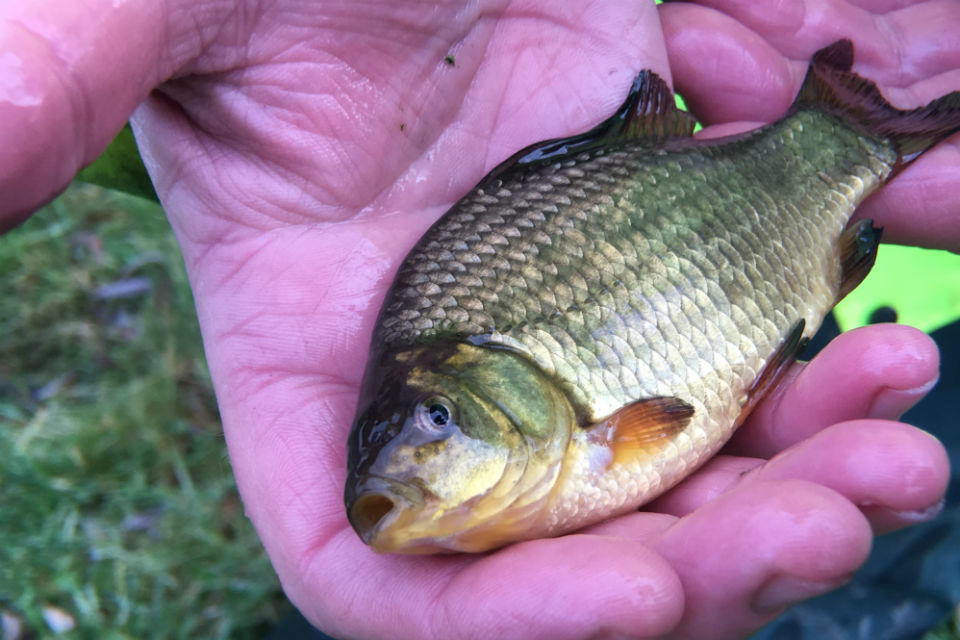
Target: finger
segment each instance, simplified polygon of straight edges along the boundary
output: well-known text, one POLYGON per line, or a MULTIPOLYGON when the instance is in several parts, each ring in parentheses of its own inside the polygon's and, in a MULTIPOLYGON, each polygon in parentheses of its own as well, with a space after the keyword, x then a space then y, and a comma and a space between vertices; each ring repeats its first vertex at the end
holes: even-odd
MULTIPOLYGON (((488 555, 418 556, 377 555, 368 550, 349 527, 308 555, 308 560, 294 567, 276 566, 284 578, 284 591, 308 619, 321 622, 324 629, 336 637, 447 638, 545 638, 554 639, 616 636, 659 637, 674 627, 683 613, 684 592, 675 571, 661 556, 635 539, 593 534, 580 534, 516 544, 488 555), (376 602, 361 615, 345 615, 360 603, 376 602), (547 615, 543 612, 563 612, 563 616, 547 615)), ((676 519, 654 515, 639 524, 646 539, 654 539, 676 519)))
POLYGON ((770 122, 782 116, 790 106, 803 75, 761 36, 729 16, 715 10, 686 3, 662 5, 660 13, 676 90, 682 94, 694 113, 706 125, 729 122, 770 122))
POLYGON ((915 108, 960 87, 960 39, 954 35, 960 30, 960 17, 952 0, 926 2, 878 17, 866 9, 839 2, 825 6, 790 3, 774 11, 765 3, 716 0, 698 6, 685 3, 660 8, 671 65, 679 89, 701 107, 706 122, 738 120, 772 121, 782 115, 795 96, 814 52, 842 37, 853 39, 856 49, 854 71, 878 83, 886 98, 901 108, 915 108), (741 91, 722 93, 733 83, 739 83, 741 91), (938 42, 941 46, 931 50, 928 42, 938 42))
MULTIPOLYGON (((875 225, 884 228, 884 239, 911 245, 943 249, 960 253, 960 197, 960 173, 956 169, 960 164, 960 135, 955 135, 925 153, 886 186, 865 201, 857 210, 854 219, 872 219, 875 225)), ((960 90, 960 79, 954 87, 960 90)))
POLYGON ((933 85, 925 86, 933 77, 960 69, 960 40, 957 36, 960 19, 954 0, 907 0, 892 11, 871 2, 818 1, 810 2, 779 2, 775 8, 768 2, 746 2, 742 0, 701 0, 697 3, 720 12, 769 41, 784 57, 801 65, 803 72, 815 51, 841 38, 854 40, 856 48, 855 70, 878 82, 890 100, 905 107, 913 107, 939 96, 942 92, 933 85), (929 42, 936 42, 938 47, 930 47, 929 42))
POLYGON ((435 637, 451 637, 450 629, 460 629, 460 637, 480 638, 569 639, 628 636, 634 638, 660 637, 676 626, 684 610, 683 589, 675 571, 659 554, 631 539, 582 534, 513 545, 471 566, 450 582, 432 613, 436 616, 435 637), (551 615, 546 612, 560 612, 564 615, 551 615))
POLYGON ((763 465, 765 461, 759 458, 733 456, 720 454, 711 459, 696 472, 659 498, 643 506, 643 512, 661 513, 677 517, 686 516, 704 505, 737 486, 748 472, 763 465))
POLYGON ((172 10, 172 3, 96 1, 75 3, 40 0, 0 3, 0 75, 0 191, 3 195, 0 207, 0 231, 12 227, 66 186, 80 168, 95 159, 118 131, 140 101, 158 84, 203 46, 197 33, 222 22, 222 10, 172 10))
POLYGON ((449 637, 464 637, 452 626, 448 635, 434 631, 432 610, 455 576, 476 560, 477 556, 419 556, 377 555, 365 546, 349 526, 325 544, 313 550, 293 566, 278 564, 276 555, 270 555, 281 579, 285 593, 300 612, 315 625, 336 638, 390 638, 396 640, 449 637))
POLYGON ((575 639, 611 635, 637 637, 658 637, 675 627, 683 611, 684 593, 675 571, 659 554, 632 538, 580 534, 517 544, 487 555, 419 556, 377 555, 364 546, 351 530, 344 530, 284 579, 284 590, 309 620, 322 621, 324 630, 336 637, 393 638, 397 640, 428 638, 472 638, 575 639), (348 615, 359 606, 365 607, 362 615, 348 615), (559 611, 564 615, 544 615, 559 611))
POLYGON ((883 533, 931 519, 938 514, 950 475, 949 461, 943 446, 926 432, 901 423, 877 420, 860 420, 834 425, 783 452, 766 463, 759 459, 719 456, 710 461, 696 474, 662 497, 646 506, 646 510, 678 516, 685 516, 725 493, 745 483, 791 479, 806 480, 831 488, 861 508, 877 533, 883 533))
POLYGON ((734 455, 768 458, 834 423, 861 418, 897 419, 924 396, 936 383, 939 373, 939 357, 936 345, 926 334, 905 325, 883 324, 859 328, 840 335, 808 364, 797 365, 779 391, 764 401, 735 435, 723 452, 734 455))
POLYGON ((604 521, 581 530, 580 533, 617 537, 628 537, 635 540, 651 541, 657 539, 678 520, 676 516, 650 509, 646 509, 639 514, 634 513, 604 521), (625 516, 626 520, 622 521, 625 516))
POLYGON ((950 477, 949 459, 943 446, 936 438, 921 430, 898 422, 875 420, 860 420, 834 425, 782 453, 743 478, 742 482, 760 482, 772 480, 795 479, 809 480, 830 488, 860 507, 871 521, 877 533, 883 533, 935 517, 939 511, 950 477))
POLYGON ((830 489, 808 482, 788 480, 751 483, 728 493, 679 521, 666 532, 655 547, 676 569, 683 584, 686 600, 683 620, 669 637, 710 639, 744 637, 772 619, 790 605, 826 592, 844 583, 867 558, 871 542, 870 527, 860 512, 848 501, 830 489))

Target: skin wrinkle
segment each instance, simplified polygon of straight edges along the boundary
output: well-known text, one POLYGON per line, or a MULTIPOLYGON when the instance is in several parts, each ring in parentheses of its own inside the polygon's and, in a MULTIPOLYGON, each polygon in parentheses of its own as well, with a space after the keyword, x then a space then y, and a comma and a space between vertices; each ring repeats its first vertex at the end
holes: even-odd
MULTIPOLYGON (((439 132, 434 139, 423 146, 423 150, 418 156, 412 157, 406 167, 399 166, 395 175, 384 175, 383 179, 378 181, 384 185, 377 192, 370 196, 366 203, 356 203, 354 216, 380 204, 391 195, 392 187, 403 179, 404 174, 409 172, 417 162, 435 152, 441 137, 449 133, 449 126, 443 126, 435 129, 439 132)), ((474 23, 463 35, 452 39, 445 49, 449 50, 464 44, 464 40, 478 29, 474 23)), ((425 105, 434 103, 431 97, 442 91, 441 83, 444 78, 438 77, 421 103, 425 105)), ((459 120, 462 105, 457 108, 443 124, 448 125, 459 120)), ((484 45, 484 50, 479 57, 483 59, 486 48, 489 44, 491 36, 484 45)))
MULTIPOLYGON (((233 151, 240 151, 246 159, 254 159, 259 164, 261 171, 274 175, 278 180, 288 178, 291 173, 287 168, 271 160, 265 160, 262 154, 263 149, 258 150, 260 155, 254 154, 252 147, 244 151, 232 143, 228 149, 213 141, 223 138, 221 133, 206 130, 203 124, 192 118, 187 110, 181 108, 180 112, 195 128, 205 135, 195 136, 194 143, 205 150, 208 166, 217 167, 216 156, 228 158, 233 151)), ((276 215, 272 215, 260 207, 235 200, 236 204, 250 213, 274 221, 273 225, 258 227, 247 217, 233 215, 230 220, 246 226, 252 231, 264 231, 281 224, 285 224, 289 222, 276 215)), ((302 181, 315 187, 310 199, 319 202, 338 202, 338 197, 323 189, 318 189, 319 185, 315 182, 308 181, 305 175, 300 175, 302 181), (325 199, 321 197, 322 192, 328 194, 325 199)), ((226 185, 222 193, 243 193, 242 188, 246 185, 226 185)), ((352 153, 343 152, 336 161, 341 167, 346 159, 353 162, 352 153)), ((329 221, 334 221, 345 216, 333 213, 329 210, 321 216, 329 221)), ((262 198, 260 202, 270 204, 270 210, 279 212, 288 210, 262 198)), ((327 138, 327 144, 315 145, 316 148, 337 149, 338 145, 331 145, 327 138)), ((354 217, 360 208, 351 208, 346 217, 354 217)), ((175 94, 172 98, 174 104, 181 105, 175 94)), ((182 84, 182 88, 189 92, 190 84, 182 84)), ((247 197, 256 197, 255 193, 250 193, 247 197)), ((226 173, 214 170, 214 174, 226 173)))
MULTIPOLYGON (((584 100, 582 93, 574 90, 570 95, 560 94, 553 96, 555 103, 562 106, 568 113, 577 112, 588 114, 595 112, 584 100), (571 109, 570 100, 576 100, 577 104, 571 109)), ((515 117, 515 113, 521 111, 526 101, 521 102, 513 113, 505 113, 503 106, 503 100, 510 91, 509 87, 505 87, 500 97, 500 101, 495 111, 496 117, 491 130, 496 130, 502 121, 515 117)), ((546 23, 547 27, 556 26, 570 30, 574 30, 572 25, 567 21, 557 20, 558 16, 552 15, 545 16, 535 13, 524 18, 539 23, 546 23)), ((527 93, 529 99, 533 99, 539 94, 557 84, 544 76, 535 87, 530 87, 527 93)), ((602 44, 602 39, 591 31, 585 35, 595 43, 602 44)), ((491 160, 491 153, 488 153, 486 167, 496 166, 491 160)), ((554 50, 551 55, 554 62, 561 55, 559 51, 554 50)), ((567 131, 558 131, 557 136, 568 135, 573 132, 572 129, 567 131)), ((581 47, 589 46, 579 39, 576 44, 581 47)), ((532 32, 539 32, 539 26, 530 28, 532 32)), ((515 150, 507 152, 505 157, 509 157, 515 150)), ((592 125, 588 124, 579 128, 585 129, 592 125)), ((520 60, 514 59, 514 65, 518 64, 520 60)), ((512 83, 515 87, 517 81, 513 79, 512 83)), ((670 77, 664 78, 670 84, 670 77)), ((551 63, 548 68, 556 68, 551 63)), ((511 80, 517 76, 510 75, 511 80)), ((497 162, 503 161, 501 157, 497 162)))
POLYGON ((906 63, 904 55, 904 47, 905 35, 902 30, 898 28, 895 22, 888 20, 881 20, 879 16, 873 16, 873 25, 877 32, 881 34, 888 52, 892 52, 895 62, 893 67, 895 71, 893 80, 888 79, 886 84, 902 88, 909 86, 912 82, 905 77, 905 69, 906 63))
MULTIPOLYGON (((194 207, 199 215, 214 221, 218 228, 205 231, 212 237, 217 236, 218 240, 212 241, 196 235, 194 231, 189 231, 177 225, 178 219, 171 217, 171 221, 178 233, 178 238, 182 238, 181 234, 186 233, 193 245, 216 245, 223 244, 226 236, 220 231, 224 223, 217 212, 227 208, 216 199, 235 192, 231 187, 240 185, 225 185, 217 192, 209 191, 192 194, 192 197, 208 201, 207 207, 194 207)), ((210 172, 215 179, 221 179, 225 172, 219 172, 212 168, 218 164, 217 158, 230 159, 228 151, 212 143, 212 135, 194 135, 192 143, 197 150, 195 157, 202 157, 206 165, 211 168, 210 172)), ((195 171, 188 174, 182 173, 176 174, 169 182, 167 193, 175 193, 179 184, 190 183, 195 175, 195 171)), ((251 225, 248 221, 236 216, 231 216, 229 221, 235 226, 229 234, 235 236, 239 227, 246 227, 248 231, 259 232, 264 230, 251 225)), ((170 106, 175 105, 181 116, 189 120, 189 116, 176 101, 171 101, 170 106)), ((202 131, 201 124, 191 121, 193 128, 202 131)), ((190 228, 199 231, 194 221, 190 228)), ((233 200, 236 205, 243 206, 239 201, 233 200)), ((189 166, 184 162, 183 167, 189 166)))
MULTIPOLYGON (((451 134, 452 124, 461 121, 460 117, 463 107, 462 99, 459 106, 450 113, 450 117, 443 122, 443 126, 436 129, 437 133, 428 141, 422 145, 422 151, 417 155, 411 158, 406 167, 399 169, 392 184, 387 184, 369 199, 368 203, 360 212, 379 206, 386 206, 393 194, 395 185, 404 183, 407 177, 421 162, 425 161, 438 151, 441 140, 451 134)), ((431 86, 426 97, 420 104, 424 105, 423 109, 419 109, 415 106, 414 117, 419 119, 422 112, 433 102, 432 97, 443 90, 441 86, 443 78, 437 76, 431 86)), ((490 45, 496 34, 494 29, 481 45, 482 49, 478 56, 479 60, 484 58, 490 45)), ((458 46, 463 45, 467 35, 478 28, 474 27, 470 32, 463 36, 451 41, 446 49, 451 50, 458 46)), ((471 83, 476 78, 477 69, 471 77, 471 83)), ((469 119, 462 119, 467 125, 471 124, 469 119)), ((486 162, 489 166, 489 155, 486 162)), ((477 139, 483 140, 478 135, 477 139)), ((452 199, 447 205, 452 204, 452 199)), ((465 132, 466 128, 461 126, 465 132)))
POLYGON ((182 77, 194 75, 206 75, 248 65, 253 62, 249 55, 249 49, 251 38, 264 14, 259 0, 243 0, 239 1, 223 0, 219 4, 224 8, 220 10, 212 9, 208 11, 209 17, 208 23, 201 19, 204 15, 194 10, 184 10, 181 18, 168 21, 168 25, 186 20, 192 23, 195 40, 185 47, 190 53, 191 59, 174 72, 174 77, 182 77), (235 17, 249 4, 252 8, 248 15, 257 16, 243 29, 244 22, 235 17), (225 29, 233 27, 237 32, 233 38, 224 38, 225 29), (214 52, 225 49, 233 53, 229 56, 223 59, 214 52), (202 60, 207 63, 204 67, 198 63, 202 60), (243 53, 239 53, 243 46, 243 53), (220 41, 225 39, 226 43, 220 41))
MULTIPOLYGON (((357 381, 349 381, 338 375, 314 374, 308 371, 287 367, 262 368, 252 371, 239 364, 236 368, 229 370, 227 374, 231 380, 231 386, 236 392, 251 398, 270 390, 278 384, 285 385, 289 380, 284 378, 284 374, 300 377, 304 380, 292 388, 308 389, 314 387, 325 389, 329 386, 356 387, 357 381)), ((304 363, 305 368, 309 367, 311 363, 304 363)), ((355 397, 355 390, 349 393, 355 397)))
MULTIPOLYGON (((218 273, 216 279, 209 285, 212 289, 222 294, 228 287, 235 292, 241 291, 243 286, 252 275, 243 275, 249 271, 252 259, 259 254, 270 241, 268 237, 263 237, 261 246, 246 252, 243 258, 239 258, 232 252, 237 248, 239 243, 232 243, 231 251, 227 253, 229 260, 224 256, 222 251, 218 251, 215 257, 217 263, 223 265, 224 269, 209 269, 218 273)), ((215 249, 222 249, 216 244, 212 244, 210 256, 215 249)), ((258 239, 254 237, 245 240, 244 242, 254 242, 258 239)), ((230 334, 231 328, 226 329, 226 335, 230 334)))
MULTIPOLYGON (((250 74, 244 71, 222 73, 218 79, 219 88, 213 93, 206 93, 206 82, 192 79, 168 83, 166 93, 181 109, 188 118, 207 138, 205 145, 211 154, 215 148, 223 157, 229 152, 238 151, 245 157, 268 167, 273 162, 264 164, 263 155, 265 148, 276 144, 270 135, 262 135, 255 141, 244 140, 251 128, 247 115, 252 107, 260 106, 264 101, 249 95, 270 84, 260 82, 250 87, 250 74), (209 128, 192 117, 193 105, 201 105, 208 108, 213 103, 229 106, 229 111, 220 110, 217 117, 206 117, 205 122, 215 125, 217 129, 209 128), (237 127, 230 124, 232 120, 243 126, 237 127)), ((259 133, 264 133, 261 126, 259 133)))
MULTIPOLYGON (((509 87, 514 84, 515 72, 519 61, 514 59, 508 76, 509 80, 496 97, 496 104, 491 107, 490 111, 493 115, 492 121, 486 131, 475 134, 476 139, 483 140, 485 137, 489 139, 489 133, 496 130, 501 122, 504 118, 503 114, 505 110, 504 103, 509 92, 509 87)), ((511 155, 513 151, 508 152, 500 158, 501 154, 499 150, 495 150, 492 145, 487 145, 484 167, 492 167, 503 161, 511 155)))
MULTIPOLYGON (((301 550, 302 555, 301 562, 306 563, 314 556, 315 550, 321 550, 326 547, 337 537, 350 532, 343 530, 329 530, 319 528, 308 531, 306 538, 291 534, 294 543, 290 546, 301 550)), ((288 522, 293 525, 285 527, 289 532, 294 532, 299 528, 295 525, 297 518, 290 517, 289 512, 295 510, 293 505, 308 504, 312 498, 302 495, 294 486, 287 492, 279 492, 290 496, 290 501, 284 506, 288 507, 278 514, 276 520, 280 522, 288 522)), ((319 515, 316 509, 306 508, 305 511, 307 516, 312 519, 316 519, 319 515)), ((295 575, 302 576, 308 576, 312 574, 301 571, 295 575)), ((283 582, 283 575, 280 580, 283 582)), ((284 583, 285 592, 287 590, 284 583)))
MULTIPOLYGON (((467 558, 417 558, 414 570, 403 570, 411 564, 411 558, 392 557, 391 577, 399 581, 408 573, 426 573, 425 588, 426 594, 421 594, 416 613, 412 618, 404 619, 403 624, 416 624, 421 631, 404 636, 419 638, 445 638, 450 634, 434 633, 434 627, 442 629, 442 615, 433 615, 432 611, 443 611, 438 604, 443 602, 450 583, 455 579, 456 573, 436 570, 441 564, 456 563, 462 566, 468 564, 467 558)), ((304 576, 323 574, 333 566, 344 563, 344 559, 355 555, 354 549, 359 543, 353 530, 345 523, 344 528, 336 530, 323 547, 308 550, 299 561, 297 575, 304 576)), ((363 585, 359 581, 353 590, 350 584, 332 586, 324 596, 317 599, 319 605, 333 609, 336 613, 329 616, 331 620, 349 620, 354 608, 359 608, 361 616, 368 619, 379 610, 369 608, 369 600, 361 591, 363 585)), ((350 566, 351 571, 367 574, 370 570, 367 564, 378 558, 367 558, 358 566, 350 566)), ((326 630, 335 634, 334 622, 326 630)), ((397 621, 391 620, 385 626, 392 628, 397 621)))
MULTIPOLYGON (((402 178, 403 174, 410 170, 410 166, 399 166, 393 176, 385 174, 377 182, 383 185, 380 189, 362 201, 356 201, 345 215, 335 217, 339 219, 347 219, 356 217, 361 215, 363 211, 377 206, 390 192, 392 187, 402 178)), ((357 174, 361 173, 358 168, 359 164, 355 153, 344 151, 337 159, 337 164, 342 167, 349 163, 353 165, 357 174)), ((420 155, 412 159, 409 164, 411 165, 435 149, 437 138, 435 138, 432 144, 426 147, 420 155)), ((450 122, 456 120, 459 113, 459 109, 451 115, 450 122)), ((340 148, 335 145, 330 146, 334 149, 340 148)), ((373 160, 373 157, 368 155, 368 160, 373 160)), ((425 105, 431 101, 424 100, 425 105)), ((337 200, 332 196, 330 200, 337 200)))

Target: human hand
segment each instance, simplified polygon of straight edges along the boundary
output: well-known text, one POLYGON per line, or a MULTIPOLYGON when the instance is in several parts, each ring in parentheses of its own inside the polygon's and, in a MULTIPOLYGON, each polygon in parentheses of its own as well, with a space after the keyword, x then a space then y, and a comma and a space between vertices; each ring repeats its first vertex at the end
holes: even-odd
MULTIPOLYGON (((4 50, 21 53, 49 39, 48 57, 22 55, 12 78, 23 79, 20 104, 0 104, 1 155, 7 213, 23 213, 50 195, 85 161, 92 158, 151 87, 164 83, 137 111, 134 122, 151 173, 181 244, 193 286, 234 470, 247 508, 291 599, 318 627, 341 637, 469 637, 580 638, 600 635, 730 637, 753 630, 787 605, 833 586, 860 565, 869 546, 871 521, 881 530, 905 525, 942 496, 947 462, 937 442, 907 426, 875 420, 896 417, 923 394, 936 375, 936 350, 922 334, 898 327, 872 327, 844 336, 759 410, 729 450, 654 506, 575 535, 518 544, 490 555, 410 558, 375 555, 351 532, 342 505, 346 440, 372 324, 398 262, 427 226, 498 161, 529 142, 587 129, 617 107, 637 69, 649 68, 670 77, 653 5, 580 5, 574 10, 533 3, 443 4, 429 10, 416 3, 360 7, 282 0, 268 8, 253 4, 131 2, 94 3, 75 9, 38 1, 2 7, 4 50)), ((670 59, 682 79, 683 46, 678 40, 670 59)), ((668 36, 683 34, 671 17, 664 8, 668 36)), ((720 29, 709 37, 720 43, 729 33, 720 29)))

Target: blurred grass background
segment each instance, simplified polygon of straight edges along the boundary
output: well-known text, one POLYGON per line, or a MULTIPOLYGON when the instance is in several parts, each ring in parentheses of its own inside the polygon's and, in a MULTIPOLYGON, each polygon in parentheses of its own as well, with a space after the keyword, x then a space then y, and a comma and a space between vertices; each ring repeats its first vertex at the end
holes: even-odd
POLYGON ((240 503, 230 469, 186 275, 171 231, 158 204, 78 183, 17 230, 0 237, 0 527, 0 609, 6 638, 258 638, 290 608, 240 503))

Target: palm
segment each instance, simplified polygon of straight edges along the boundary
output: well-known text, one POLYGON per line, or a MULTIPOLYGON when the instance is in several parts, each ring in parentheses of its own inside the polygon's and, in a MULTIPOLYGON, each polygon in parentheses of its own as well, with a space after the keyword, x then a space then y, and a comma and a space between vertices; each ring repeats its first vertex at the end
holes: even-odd
MULTIPOLYGON (((348 528, 342 503, 346 438, 378 306, 403 255, 427 226, 498 161, 528 142, 583 130, 614 109, 636 71, 647 67, 669 77, 663 38, 652 5, 512 2, 344 5, 283 0, 266 8, 238 2, 222 17, 192 1, 166 18, 195 48, 158 52, 157 58, 178 72, 134 117, 139 137, 187 262, 233 464, 246 506, 290 595, 305 613, 333 634, 405 637, 586 637, 604 631, 646 635, 667 633, 720 638, 754 629, 787 604, 825 589, 859 565, 870 543, 861 503, 876 527, 899 527, 908 519, 896 513, 926 507, 942 495, 946 464, 939 446, 904 425, 866 421, 826 426, 859 417, 895 417, 919 397, 936 372, 936 353, 925 337, 902 328, 878 328, 845 337, 803 373, 778 402, 767 402, 730 450, 750 457, 720 457, 646 512, 620 518, 583 535, 525 543, 489 555, 406 559, 373 555, 348 528), (785 448, 785 454, 740 480, 740 474, 785 448), (917 480, 908 492, 896 480, 910 472, 917 480), (775 597, 757 599, 758 589, 773 584, 775 597), (837 463, 850 450, 859 450, 855 462, 837 463)), ((786 107, 812 51, 833 39, 825 27, 841 25, 857 42, 875 40, 840 2, 824 11, 819 26, 797 31, 803 18, 781 8, 746 16, 755 4, 716 2, 742 22, 694 6, 670 5, 661 11, 674 79, 708 122, 770 120, 786 107)), ((866 73, 895 86, 902 84, 892 70, 910 68, 921 82, 902 98, 918 103, 960 85, 957 69, 947 72, 934 62, 960 53, 957 48, 929 60, 907 51, 901 61, 872 56, 866 73)), ((876 19, 913 42, 936 25, 946 34, 960 32, 956 11, 931 21, 932 1, 876 19)), ((944 170, 946 146, 914 168, 935 181, 923 194, 958 193, 960 183, 944 170)), ((874 206, 901 237, 935 219, 895 219, 892 196, 874 206)), ((960 247, 959 230, 935 236, 960 247)), ((927 209, 944 215, 934 197, 927 209)), ((947 216, 937 231, 951 230, 947 216)))
POLYGON ((342 502, 346 442, 372 326, 395 267, 425 228, 495 163, 524 144, 586 128, 619 103, 638 66, 657 65, 665 75, 665 55, 650 11, 624 5, 597 25, 576 16, 543 15, 506 6, 484 9, 499 18, 477 20, 478 10, 458 15, 459 7, 437 10, 435 20, 419 25, 427 32, 404 48, 406 24, 387 22, 381 35, 336 45, 296 42, 294 55, 283 41, 261 44, 273 59, 248 61, 240 82, 224 95, 221 78, 190 78, 165 85, 164 95, 186 105, 186 114, 174 113, 159 99, 141 110, 136 121, 149 152, 175 135, 191 144, 155 153, 177 155, 160 165, 156 180, 179 237, 190 271, 234 466, 249 511, 283 578, 306 582, 289 590, 309 614, 329 620, 317 603, 334 611, 343 607, 343 596, 368 583, 381 607, 397 611, 409 609, 411 593, 376 577, 405 566, 411 583, 428 575, 447 582, 472 561, 462 558, 408 560, 373 556, 348 527, 342 502), (510 54, 534 34, 543 41, 538 53, 518 62, 510 54), (248 119, 251 109, 281 103, 284 111, 275 118, 248 119), (295 67, 279 80, 276 58, 296 57, 295 67), (630 44, 616 44, 603 30, 626 29, 630 44), (594 51, 585 55, 576 42, 591 41, 594 51), (531 110, 525 104, 535 93, 542 107, 531 110), (442 35, 442 30, 462 34, 455 43, 442 35), (343 64, 314 64, 332 57, 343 58, 343 64))

